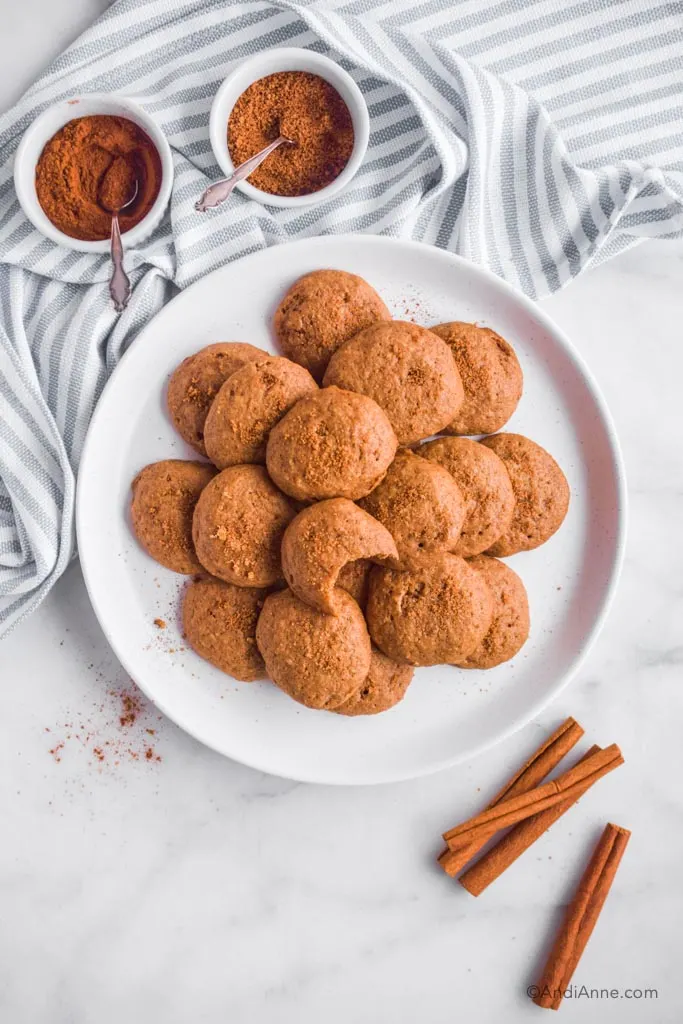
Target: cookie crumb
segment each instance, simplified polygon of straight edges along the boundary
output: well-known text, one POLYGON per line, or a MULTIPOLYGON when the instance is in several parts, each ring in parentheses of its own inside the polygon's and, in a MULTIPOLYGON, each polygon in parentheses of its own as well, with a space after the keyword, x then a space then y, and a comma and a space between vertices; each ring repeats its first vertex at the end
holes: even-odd
POLYGON ((167 624, 165 620, 158 617, 154 619, 154 624, 158 629, 162 630, 166 629, 167 624))

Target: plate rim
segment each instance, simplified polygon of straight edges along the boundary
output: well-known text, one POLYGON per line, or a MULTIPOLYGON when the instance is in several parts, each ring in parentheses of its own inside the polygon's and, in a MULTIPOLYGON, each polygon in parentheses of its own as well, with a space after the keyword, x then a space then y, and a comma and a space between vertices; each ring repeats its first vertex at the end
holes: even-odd
POLYGON ((237 260, 223 264, 194 281, 165 304, 143 327, 130 344, 104 386, 88 426, 77 474, 75 513, 77 550, 87 593, 95 615, 109 645, 126 672, 158 710, 194 739, 220 755, 254 770, 288 780, 320 785, 351 786, 385 785, 425 777, 472 760, 501 743, 532 722, 565 691, 581 669, 602 631, 614 601, 623 567, 628 529, 628 495, 625 463, 614 421, 602 390, 586 361, 565 333, 543 309, 527 296, 488 269, 459 255, 426 243, 380 235, 346 234, 323 235, 300 239, 257 250, 237 260), (589 391, 602 421, 609 447, 616 486, 616 525, 613 555, 609 579, 597 614, 585 641, 556 685, 512 720, 507 728, 462 754, 456 754, 422 768, 389 773, 378 778, 348 780, 334 775, 321 778, 306 772, 293 773, 264 766, 258 760, 229 754, 201 734, 201 730, 189 727, 175 716, 163 700, 151 694, 132 669, 125 653, 120 651, 111 634, 106 615, 102 614, 91 569, 81 557, 81 539, 84 535, 84 495, 86 487, 82 470, 86 467, 109 391, 129 359, 131 353, 160 314, 209 278, 218 276, 238 264, 256 262, 272 249, 322 247, 332 241, 404 249, 435 255, 456 267, 465 267, 499 289, 540 323, 561 347, 580 375, 589 391))

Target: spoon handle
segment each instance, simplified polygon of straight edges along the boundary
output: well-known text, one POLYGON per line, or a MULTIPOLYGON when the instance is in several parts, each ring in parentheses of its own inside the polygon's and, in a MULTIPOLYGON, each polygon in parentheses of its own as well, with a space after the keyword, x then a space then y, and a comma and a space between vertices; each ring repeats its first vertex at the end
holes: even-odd
POLYGON ((127 305, 131 291, 130 280, 123 267, 123 250, 118 215, 112 215, 111 235, 111 256, 114 269, 110 281, 109 289, 116 311, 121 312, 127 305))
POLYGON ((242 163, 230 176, 210 185, 195 204, 195 209, 199 212, 204 212, 219 205, 227 199, 237 183, 249 176, 276 148, 285 142, 291 144, 291 140, 282 135, 261 151, 242 163))

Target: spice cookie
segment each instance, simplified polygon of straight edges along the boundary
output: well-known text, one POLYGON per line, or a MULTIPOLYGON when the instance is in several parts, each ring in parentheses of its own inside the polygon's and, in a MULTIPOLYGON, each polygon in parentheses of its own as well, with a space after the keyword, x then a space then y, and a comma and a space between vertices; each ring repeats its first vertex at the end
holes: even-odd
POLYGON ((391 319, 389 311, 375 290, 363 279, 353 274, 337 270, 317 270, 298 279, 284 297, 275 314, 274 330, 280 346, 287 357, 309 370, 317 381, 321 381, 331 356, 338 348, 361 330, 378 321, 387 321, 391 319))
POLYGON ((519 434, 501 433, 483 439, 480 443, 498 455, 503 461, 510 477, 516 501, 511 522, 499 539, 486 550, 488 554, 501 557, 538 547, 550 538, 560 527, 567 513, 570 497, 569 485, 563 472, 550 454, 538 444, 519 434))
POLYGON ((362 613, 351 597, 342 590, 338 596, 336 615, 327 615, 302 602, 288 589, 267 596, 257 625, 256 638, 269 675, 279 687, 297 701, 311 708, 331 709, 337 707, 359 690, 369 673, 371 648, 370 640, 362 613))
POLYGON ((218 474, 203 492, 195 510, 192 531, 197 556, 207 572, 237 586, 252 587, 268 587, 282 579, 280 548, 285 529, 296 515, 296 508, 274 485, 263 467, 254 465, 232 466, 218 474))
POLYGON ((306 394, 317 390, 317 385, 307 370, 283 357, 268 357, 258 362, 249 362, 236 371, 224 382, 210 407, 204 426, 204 441, 209 458, 220 470, 238 464, 259 463, 265 464, 266 444, 271 429, 296 402, 306 394))
POLYGON ((360 332, 332 356, 324 377, 324 386, 333 385, 363 394, 375 400, 385 411, 401 445, 407 445, 439 432, 453 420, 462 405, 464 394, 460 375, 447 345, 432 332, 409 322, 392 321, 373 325, 360 332))
POLYGON ((203 437, 205 420, 212 402, 225 380, 246 363, 264 359, 267 353, 247 343, 235 342, 222 342, 209 345, 193 355, 188 357, 176 368, 169 381, 167 395, 167 403, 170 415, 176 429, 182 438, 202 455, 207 455, 203 437))
POLYGON ((138 473, 132 483, 131 517, 135 536, 150 556, 162 565, 178 573, 191 574, 201 570, 192 539, 192 526, 194 509, 201 493, 215 475, 214 467, 201 462, 178 460, 164 460, 147 466, 138 473))
POLYGON ((345 564, 364 558, 381 563, 398 563, 398 552, 392 536, 383 525, 347 498, 335 498, 316 503, 301 511, 285 530, 281 549, 282 567, 286 582, 297 597, 318 610, 330 614, 336 614, 339 595, 344 592, 336 587, 339 571, 345 564))
POLYGON ((373 641, 385 655, 399 662, 417 665, 429 665, 461 662, 480 644, 491 624, 493 612, 493 598, 483 578, 461 558, 450 554, 444 554, 426 561, 407 572, 377 566, 371 570, 368 603, 366 612, 369 631, 373 641))
POLYGON ((518 653, 528 638, 530 625, 528 598, 524 584, 517 574, 502 561, 483 555, 479 555, 467 561, 469 565, 479 573, 490 589, 493 600, 493 616, 490 628, 481 642, 459 666, 465 668, 490 669, 511 659, 518 653))
POLYGON ((521 366, 511 345, 492 330, 473 324, 455 321, 436 326, 430 329, 448 344, 458 367, 464 388, 464 401, 456 416, 446 429, 447 433, 466 435, 492 433, 500 429, 511 417, 522 395, 523 381, 521 366))
POLYGON ((460 537, 452 552, 466 558, 478 554, 488 549, 507 529, 512 519, 515 503, 515 499, 511 481, 504 463, 492 450, 468 438, 448 437, 425 443, 418 450, 419 455, 449 472, 456 481, 464 500, 466 513, 460 537))
POLYGON ((465 504, 458 485, 449 473, 436 464, 422 459, 408 450, 399 450, 384 479, 370 494, 359 502, 362 508, 387 528, 396 542, 401 568, 409 568, 424 557, 443 551, 455 551, 465 515, 465 504))
POLYGON ((341 569, 337 577, 336 586, 346 591, 356 602, 364 612, 367 602, 370 571, 373 563, 366 559, 360 559, 346 563, 341 569))
POLYGON ((185 591, 182 609, 184 637, 196 653, 226 673, 241 681, 251 681, 266 677, 265 666, 256 643, 256 624, 267 593, 264 589, 238 587, 213 578, 206 577, 193 581, 185 591))
POLYGON ((395 434, 384 412, 375 402, 365 396, 329 387, 304 397, 279 421, 270 433, 266 454, 267 471, 280 489, 292 497, 305 502, 335 497, 344 497, 354 500, 365 496, 379 483, 393 459, 397 445, 395 434))
POLYGON ((413 666, 395 663, 373 647, 371 653, 370 669, 366 678, 359 691, 341 705, 334 709, 335 713, 352 716, 377 714, 390 709, 402 700, 413 677, 414 671, 413 666))

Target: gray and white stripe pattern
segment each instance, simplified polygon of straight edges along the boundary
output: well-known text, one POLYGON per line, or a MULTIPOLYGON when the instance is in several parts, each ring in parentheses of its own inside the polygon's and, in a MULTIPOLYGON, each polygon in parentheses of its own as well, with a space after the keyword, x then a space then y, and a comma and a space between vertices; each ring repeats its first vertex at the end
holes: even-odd
POLYGON ((656 0, 452 0, 414 2, 363 0, 119 0, 51 66, 0 124, 0 635, 38 604, 72 557, 75 473, 92 409, 107 378, 136 333, 173 294, 214 267, 268 245, 326 232, 372 232, 419 239, 457 252, 487 266, 533 297, 559 289, 591 262, 600 262, 645 238, 683 235, 683 2, 656 0), (130 256, 135 291, 128 310, 118 319, 109 306, 106 258, 61 250, 34 230, 19 209, 12 185, 12 159, 22 132, 40 111, 57 99, 80 93, 117 90, 138 97, 166 132, 174 152, 176 179, 169 214, 151 239, 130 256), (272 210, 237 195, 210 217, 196 216, 192 204, 207 181, 219 175, 208 140, 208 113, 217 85, 236 63, 259 50, 285 45, 306 47, 330 54, 352 73, 366 97, 371 113, 371 143, 362 169, 344 195, 306 211, 272 210))

